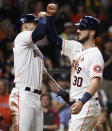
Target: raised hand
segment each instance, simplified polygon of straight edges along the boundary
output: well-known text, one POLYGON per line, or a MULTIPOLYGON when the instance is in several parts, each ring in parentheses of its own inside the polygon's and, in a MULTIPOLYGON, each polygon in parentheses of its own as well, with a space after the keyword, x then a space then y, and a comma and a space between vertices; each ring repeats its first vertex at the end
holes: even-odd
POLYGON ((58 7, 56 4, 48 4, 47 9, 47 16, 52 16, 56 14, 58 7))
POLYGON ((47 12, 46 14, 46 12, 42 12, 38 13, 38 19, 41 17, 46 17, 47 12))

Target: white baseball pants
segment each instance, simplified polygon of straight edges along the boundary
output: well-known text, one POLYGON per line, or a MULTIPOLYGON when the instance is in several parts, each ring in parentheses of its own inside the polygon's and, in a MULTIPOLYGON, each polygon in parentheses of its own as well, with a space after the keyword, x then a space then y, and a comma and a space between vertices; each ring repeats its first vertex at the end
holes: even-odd
POLYGON ((13 89, 10 96, 9 102, 9 106, 11 111, 12 119, 12 124, 11 131, 43 131, 43 112, 40 100, 40 95, 23 90, 24 89, 13 88, 13 89))
POLYGON ((100 106, 98 100, 92 99, 86 103, 83 107, 80 113, 75 115, 72 114, 71 117, 69 124, 69 130, 67 131, 93 131, 94 128, 97 122, 98 117, 100 113, 100 109, 101 111, 100 106))

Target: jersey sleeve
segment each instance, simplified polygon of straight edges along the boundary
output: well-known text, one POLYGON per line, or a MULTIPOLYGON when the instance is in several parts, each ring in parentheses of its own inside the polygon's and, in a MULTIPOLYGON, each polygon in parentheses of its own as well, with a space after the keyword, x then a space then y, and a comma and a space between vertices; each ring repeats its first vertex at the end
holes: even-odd
POLYGON ((15 40, 15 44, 17 44, 14 46, 29 46, 33 43, 32 40, 31 36, 32 32, 33 31, 24 31, 20 33, 19 33, 15 40))
POLYGON ((80 50, 82 47, 82 46, 79 42, 72 40, 67 40, 63 39, 62 48, 61 54, 69 57, 70 59, 73 53, 75 53, 76 50, 80 50))
POLYGON ((103 57, 102 56, 97 54, 98 55, 96 55, 91 58, 90 71, 90 79, 95 78, 93 77, 98 77, 102 78, 103 71, 104 65, 103 57))

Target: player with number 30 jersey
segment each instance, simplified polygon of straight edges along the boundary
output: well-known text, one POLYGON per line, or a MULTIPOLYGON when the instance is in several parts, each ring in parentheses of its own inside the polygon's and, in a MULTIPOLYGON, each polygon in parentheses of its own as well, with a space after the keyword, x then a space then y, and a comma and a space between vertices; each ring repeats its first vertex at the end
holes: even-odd
MULTIPOLYGON (((62 50, 62 54, 69 57, 71 62, 71 80, 70 97, 72 99, 78 99, 83 96, 84 93, 90 84, 90 79, 91 79, 96 76, 101 77, 102 79, 103 66, 104 62, 101 53, 97 47, 90 48, 86 50, 83 51, 82 44, 76 41, 73 41, 63 40, 62 50)), ((94 98, 98 97, 97 93, 95 93, 93 97, 94 98)))
POLYGON ((100 113, 100 104, 99 106, 97 91, 101 82, 102 78, 104 63, 101 53, 97 47, 95 45, 95 39, 98 35, 99 32, 100 22, 97 18, 90 16, 85 16, 77 23, 73 25, 75 26, 77 33, 78 37, 78 41, 70 40, 65 40, 59 37, 57 34, 53 20, 52 16, 56 13, 58 8, 56 4, 49 4, 47 7, 47 21, 46 21, 48 28, 48 37, 52 44, 57 44, 58 48, 62 50, 62 54, 68 56, 71 62, 71 75, 70 96, 70 100, 73 104, 72 103, 70 111, 71 113, 71 118, 68 131, 92 131, 94 128, 97 122, 98 117, 100 113))

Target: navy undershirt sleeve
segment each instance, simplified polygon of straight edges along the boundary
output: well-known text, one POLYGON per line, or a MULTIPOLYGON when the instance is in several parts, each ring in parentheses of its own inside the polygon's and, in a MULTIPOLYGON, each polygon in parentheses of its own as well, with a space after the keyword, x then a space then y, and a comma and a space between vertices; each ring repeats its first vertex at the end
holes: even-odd
POLYGON ((42 39, 46 34, 47 29, 46 25, 46 21, 44 17, 41 17, 38 22, 38 24, 36 28, 32 33, 32 39, 33 43, 36 43, 37 41, 42 39))
POLYGON ((48 39, 52 45, 53 44, 54 44, 58 46, 60 50, 61 48, 62 50, 62 38, 60 38, 57 34, 54 22, 53 17, 54 16, 48 16, 46 20, 47 30, 47 35, 48 39))

